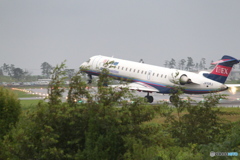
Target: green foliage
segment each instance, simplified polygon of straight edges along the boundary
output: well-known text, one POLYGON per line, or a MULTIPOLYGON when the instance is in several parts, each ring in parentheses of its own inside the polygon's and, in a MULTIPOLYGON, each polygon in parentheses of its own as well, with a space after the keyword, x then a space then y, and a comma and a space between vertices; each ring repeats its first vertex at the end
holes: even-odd
POLYGON ((13 92, 6 88, 0 87, 0 139, 2 139, 5 134, 10 130, 12 126, 14 126, 18 119, 21 112, 21 108, 20 103, 16 96, 13 92))
POLYGON ((52 73, 52 77, 48 87, 48 96, 49 104, 54 105, 60 104, 61 102, 62 95, 65 90, 64 87, 64 79, 66 79, 66 74, 65 67, 66 69, 65 60, 64 62, 59 65, 59 66, 57 65, 54 69, 52 73))
POLYGON ((19 80, 24 76, 24 72, 23 69, 19 68, 14 68, 13 71, 13 77, 18 80, 19 80))
POLYGON ((9 76, 5 76, 1 75, 0 78, 0 82, 13 82, 13 79, 9 76))
MULTIPOLYGON (((211 151, 220 152, 238 152, 239 155, 240 151, 240 136, 239 138, 240 132, 240 121, 233 123, 230 132, 221 142, 215 143, 211 143, 207 145, 201 145, 199 146, 199 150, 203 155, 204 159, 209 159, 209 154, 211 151)), ((232 157, 218 157, 218 159, 232 159, 232 157)))
MULTIPOLYGON (((230 123, 219 118, 219 115, 227 114, 220 111, 220 109, 216 107, 220 100, 225 98, 225 95, 217 94, 211 94, 204 97, 204 102, 200 102, 195 105, 190 103, 193 101, 189 98, 186 100, 182 100, 179 98, 174 98, 173 105, 176 106, 177 111, 177 115, 175 117, 172 113, 172 109, 162 115, 166 117, 166 126, 170 132, 176 140, 180 146, 187 146, 190 144, 207 144, 221 141, 226 135, 229 131, 230 127, 230 123), (187 111, 187 114, 181 115, 182 111, 187 111)), ((180 89, 172 94, 177 97, 178 97, 182 94, 181 89, 176 87, 175 89, 180 89)))
MULTIPOLYGON (((69 91, 69 96, 68 100, 65 104, 58 100, 61 96, 62 90, 58 90, 61 86, 62 76, 57 75, 53 76, 53 81, 50 86, 50 90, 54 90, 49 98, 49 103, 39 103, 35 112, 29 112, 23 115, 19 123, 5 138, 3 142, 3 149, 4 153, 1 157, 8 157, 11 159, 89 159, 130 159, 140 157, 154 157, 158 154, 156 147, 160 145, 167 146, 169 142, 169 135, 161 130, 161 125, 146 123, 148 121, 152 120, 159 111, 160 106, 148 106, 143 98, 134 97, 127 89, 122 89, 111 87, 106 87, 102 84, 112 81, 107 76, 107 70, 104 70, 98 82, 98 90, 94 93, 86 88, 86 83, 81 81, 80 71, 72 78, 69 91), (79 104, 74 102, 74 99, 86 97, 88 102, 79 104), (131 103, 123 98, 131 98, 135 103, 131 103)), ((58 68, 57 66, 55 73, 62 75, 63 64, 58 68)))
POLYGON ((42 73, 42 75, 47 77, 48 79, 51 74, 52 69, 53 69, 51 65, 47 62, 43 62, 41 65, 42 73))
POLYGON ((88 102, 92 101, 92 95, 91 97, 89 87, 82 79, 81 70, 79 70, 71 79, 71 83, 69 85, 68 97, 67 102, 68 102, 70 106, 75 106, 77 105, 77 101, 84 100, 82 99, 86 98, 88 102))
POLYGON ((170 146, 166 148, 161 148, 158 155, 159 159, 164 160, 203 160, 202 155, 201 153, 197 152, 194 151, 194 145, 193 145, 186 147, 174 146, 170 146))
POLYGON ((199 160, 204 159, 209 159, 209 154, 211 150, 216 151, 233 151, 240 152, 239 147, 240 141, 238 137, 240 133, 239 126, 239 122, 232 126, 227 122, 220 119, 218 115, 225 114, 214 106, 225 96, 215 94, 206 96, 204 102, 200 102, 194 105, 190 103, 192 99, 184 100, 178 98, 182 93, 182 88, 177 85, 173 91, 174 98, 173 105, 177 109, 177 114, 173 114, 173 107, 166 103, 155 105, 150 105, 146 103, 145 99, 135 96, 126 88, 110 87, 112 80, 108 76, 108 68, 111 68, 111 61, 102 70, 96 89, 88 85, 82 80, 81 70, 72 77, 69 86, 68 99, 65 103, 61 101, 62 96, 65 76, 65 64, 63 63, 55 68, 53 72, 52 81, 49 86, 49 94, 48 103, 40 101, 36 106, 36 110, 22 114, 17 124, 10 131, 5 133, 4 139, 0 143, 0 159, 44 159, 65 159, 95 160, 102 159, 150 159, 155 160, 159 159, 166 160, 174 159, 178 160, 193 159, 199 160), (166 121, 164 125, 151 122, 158 115, 165 117, 166 121), (76 103, 80 100, 84 100, 84 103, 76 103), (187 115, 182 113, 187 111, 187 115))
POLYGON ((6 88, 0 87, 0 159, 4 159, 6 158, 2 158, 2 154, 6 152, 4 152, 4 147, 5 147, 2 143, 3 138, 15 125, 18 122, 20 113, 21 113, 21 108, 19 100, 18 100, 16 95, 10 90, 6 88))

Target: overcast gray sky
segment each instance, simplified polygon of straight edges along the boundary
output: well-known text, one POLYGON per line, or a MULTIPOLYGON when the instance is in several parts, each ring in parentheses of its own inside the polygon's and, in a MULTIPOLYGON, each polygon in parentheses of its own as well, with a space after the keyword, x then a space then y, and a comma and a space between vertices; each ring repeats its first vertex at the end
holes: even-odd
POLYGON ((234 57, 240 59, 240 0, 133 0, 46 0, 0 0, 0 67, 4 63, 13 64, 17 67, 30 70, 33 74, 41 74, 40 66, 43 62, 47 62, 53 65, 59 64, 66 59, 68 68, 78 68, 80 64, 94 55, 100 55, 113 56, 117 58, 127 59, 137 61, 142 58, 147 63, 163 66, 165 60, 186 58, 190 56, 196 62, 202 58, 206 58, 208 64, 212 60, 217 60, 226 54, 234 57))

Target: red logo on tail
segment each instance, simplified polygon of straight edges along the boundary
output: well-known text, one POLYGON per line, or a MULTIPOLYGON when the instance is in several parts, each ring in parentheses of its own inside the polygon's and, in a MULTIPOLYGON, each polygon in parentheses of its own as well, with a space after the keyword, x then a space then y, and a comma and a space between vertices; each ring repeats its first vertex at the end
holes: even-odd
POLYGON ((211 73, 212 74, 214 74, 222 76, 226 76, 227 77, 231 71, 232 67, 223 66, 221 65, 217 65, 211 73))

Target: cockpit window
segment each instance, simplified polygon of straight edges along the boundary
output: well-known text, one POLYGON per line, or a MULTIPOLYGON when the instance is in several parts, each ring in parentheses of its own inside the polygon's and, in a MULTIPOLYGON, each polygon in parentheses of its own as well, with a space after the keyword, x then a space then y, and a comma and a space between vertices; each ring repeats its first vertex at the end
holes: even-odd
POLYGON ((86 62, 88 63, 92 60, 90 59, 87 61, 86 62))

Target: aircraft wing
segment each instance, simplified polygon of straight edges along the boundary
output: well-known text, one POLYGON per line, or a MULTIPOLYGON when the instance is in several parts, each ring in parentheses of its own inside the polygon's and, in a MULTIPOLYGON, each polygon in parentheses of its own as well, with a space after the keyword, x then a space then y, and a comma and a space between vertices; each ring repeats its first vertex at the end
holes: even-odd
POLYGON ((240 84, 224 84, 228 87, 240 87, 240 84))
POLYGON ((132 83, 120 85, 111 85, 111 87, 124 88, 128 88, 132 90, 142 91, 147 92, 158 92, 160 91, 155 88, 147 84, 140 82, 134 82, 132 83))

